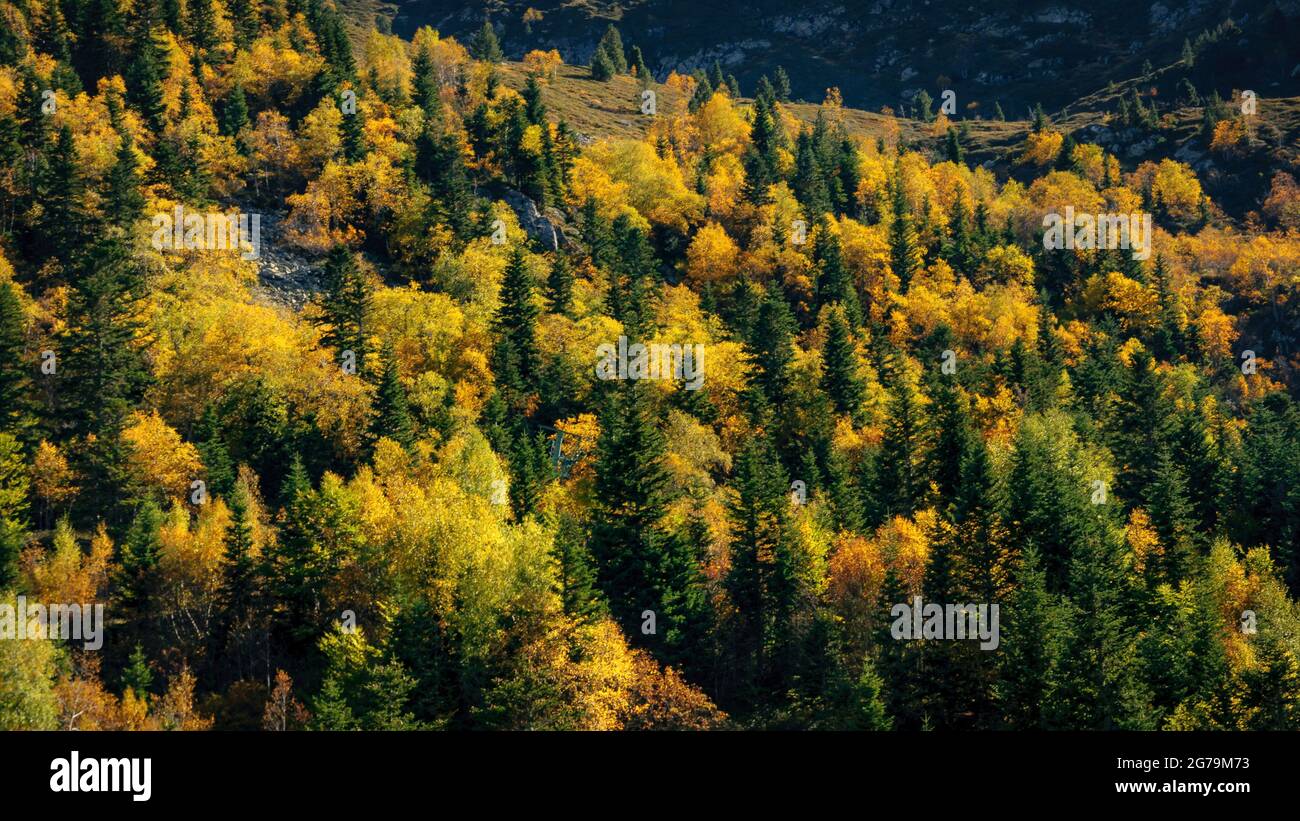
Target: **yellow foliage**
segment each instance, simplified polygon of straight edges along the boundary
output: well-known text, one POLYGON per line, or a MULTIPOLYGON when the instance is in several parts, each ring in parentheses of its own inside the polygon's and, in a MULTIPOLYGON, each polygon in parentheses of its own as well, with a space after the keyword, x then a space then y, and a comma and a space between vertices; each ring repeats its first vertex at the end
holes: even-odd
POLYGON ((723 228, 711 220, 695 234, 687 250, 687 273, 693 281, 704 283, 731 279, 737 273, 740 249, 723 228))
POLYGON ((1026 138, 1025 149, 1018 160, 1019 164, 1026 164, 1041 167, 1047 166, 1055 162, 1062 148, 1064 137, 1061 133, 1049 130, 1036 133, 1031 132, 1026 138))
POLYGON ((134 481, 145 487, 158 490, 170 498, 189 498, 191 482, 199 478, 202 473, 202 465, 196 448, 191 444, 183 441, 178 433, 155 410, 146 415, 137 411, 132 414, 122 434, 123 441, 128 445, 127 468, 134 481))

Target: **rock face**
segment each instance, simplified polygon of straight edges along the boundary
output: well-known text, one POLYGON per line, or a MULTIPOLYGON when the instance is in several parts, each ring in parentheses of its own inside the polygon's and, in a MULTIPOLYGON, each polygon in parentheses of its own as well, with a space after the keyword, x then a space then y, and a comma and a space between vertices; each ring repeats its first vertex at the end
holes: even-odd
POLYGON ((563 214, 556 208, 547 208, 543 214, 535 202, 521 192, 511 189, 502 194, 502 199, 511 207, 519 221, 521 228, 546 251, 556 251, 563 247, 570 247, 571 243, 564 233, 565 221, 563 214))
POLYGON ((262 233, 261 253, 257 261, 259 282, 255 290, 258 296, 269 302, 299 311, 318 293, 323 289, 323 265, 285 243, 279 227, 284 214, 263 211, 261 215, 262 233))
MULTIPOLYGON (((1146 58, 1157 67, 1179 61, 1183 44, 1231 18, 1240 30, 1251 60, 1215 65, 1216 84, 1221 88, 1262 86, 1260 76, 1291 79, 1276 96, 1294 96, 1294 27, 1300 15, 1300 0, 1089 0, 1043 0, 1033 3, 1005 0, 972 4, 971 0, 812 0, 747 0, 743 3, 684 0, 494 0, 486 6, 509 59, 519 59, 532 48, 557 49, 570 64, 586 64, 610 22, 616 23, 627 46, 637 45, 658 80, 669 73, 711 68, 715 60, 751 95, 760 75, 772 76, 778 64, 788 71, 794 98, 820 102, 828 86, 839 87, 846 105, 871 110, 896 103, 904 87, 924 86, 935 99, 941 86, 956 88, 963 101, 982 101, 986 110, 997 100, 1006 112, 1025 112, 1040 102, 1049 112, 1073 101, 1080 92, 1133 78, 1146 58), (542 15, 525 26, 523 16, 528 8, 542 15)), ((406 38, 426 23, 462 42, 483 24, 485 4, 468 4, 460 0, 394 0, 393 31, 406 38)))

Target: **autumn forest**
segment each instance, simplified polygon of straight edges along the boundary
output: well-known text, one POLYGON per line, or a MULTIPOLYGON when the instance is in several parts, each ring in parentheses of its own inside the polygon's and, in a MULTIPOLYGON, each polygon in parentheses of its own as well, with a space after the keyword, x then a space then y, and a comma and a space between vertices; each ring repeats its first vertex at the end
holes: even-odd
POLYGON ((854 108, 828 73, 817 100, 796 99, 784 68, 742 83, 719 61, 665 70, 636 30, 609 25, 589 53, 514 47, 510 34, 544 18, 486 19, 455 35, 421 24, 403 38, 382 13, 332 0, 0 0, 0 730, 707 730, 1300 729, 1300 161, 1293 99, 1205 79, 1197 61, 1230 58, 1235 35, 1213 30, 1128 84, 1099 89, 1092 110, 1023 110, 932 82, 901 106, 854 108))

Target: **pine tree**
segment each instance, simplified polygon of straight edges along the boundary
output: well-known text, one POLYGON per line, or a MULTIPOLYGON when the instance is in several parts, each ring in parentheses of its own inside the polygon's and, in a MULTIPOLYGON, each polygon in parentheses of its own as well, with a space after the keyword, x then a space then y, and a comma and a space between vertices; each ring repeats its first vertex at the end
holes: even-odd
POLYGON ((499 389, 506 390, 508 402, 514 407, 523 397, 536 391, 540 377, 541 361, 536 338, 536 321, 540 312, 534 297, 534 284, 521 248, 515 246, 507 263, 500 288, 499 306, 493 322, 496 336, 492 357, 494 379, 499 389))
POLYGON ((614 25, 610 24, 598 44, 598 50, 604 49, 611 63, 614 74, 625 74, 628 70, 628 64, 620 34, 614 25))
POLYGON ((416 437, 414 426, 410 413, 405 389, 401 382, 396 357, 390 344, 386 344, 381 353, 381 371, 375 395, 375 414, 372 421, 371 432, 372 439, 389 438, 408 450, 413 447, 416 437))
POLYGON ((842 308, 831 310, 828 325, 827 338, 824 349, 824 369, 820 385, 834 404, 836 412, 854 418, 858 416, 864 396, 864 386, 857 372, 857 354, 855 345, 842 308))
POLYGON ((920 246, 904 192, 900 165, 896 165, 893 186, 893 207, 889 233, 891 268, 899 283, 900 292, 906 294, 913 277, 920 272, 923 264, 923 250, 920 246))
POLYGON ((572 267, 565 253, 557 253, 548 273, 546 298, 549 312, 559 314, 567 314, 571 307, 574 278, 572 267))
POLYGON ((354 253, 345 246, 339 245, 330 251, 325 268, 325 291, 321 303, 322 342, 333 349, 341 363, 346 361, 350 352, 358 374, 364 374, 369 350, 368 331, 373 294, 373 287, 367 274, 361 268, 354 253))
POLYGON ((474 59, 491 63, 501 63, 505 58, 494 28, 490 21, 485 20, 482 26, 471 39, 469 48, 470 54, 474 59))
POLYGON ((32 388, 28 362, 24 354, 26 316, 18 297, 18 286, 9 281, 0 281, 0 432, 18 435, 27 428, 31 421, 29 404, 32 388))
POLYGON ((777 66, 774 72, 773 81, 778 101, 783 102, 789 102, 791 98, 791 88, 790 79, 785 69, 781 66, 777 66))
POLYGON ((608 52, 603 45, 597 48, 593 55, 590 65, 591 78, 602 83, 613 77, 616 72, 615 65, 608 52))

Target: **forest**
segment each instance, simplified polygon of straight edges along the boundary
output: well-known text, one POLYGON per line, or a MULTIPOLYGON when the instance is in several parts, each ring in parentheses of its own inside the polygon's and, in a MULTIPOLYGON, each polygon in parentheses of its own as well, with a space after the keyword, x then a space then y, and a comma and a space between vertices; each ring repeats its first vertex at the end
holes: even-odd
POLYGON ((1137 159, 1036 107, 1032 119, 1009 121, 994 100, 950 111, 941 87, 869 117, 845 106, 831 76, 823 100, 794 101, 783 70, 745 89, 719 65, 655 76, 632 32, 610 26, 590 59, 537 49, 510 61, 491 21, 463 42, 423 25, 406 41, 382 19, 324 0, 0 0, 0 730, 1300 730, 1300 164, 1277 162, 1279 101, 1188 80, 1202 41, 1159 73, 1179 94, 1120 93, 1100 122, 1144 138, 1190 127, 1199 157, 1264 163, 1259 193, 1216 200, 1209 176, 1182 152, 1137 159), (995 642, 898 634, 896 607, 922 601, 995 613, 995 642), (1144 216, 1149 255, 1091 240, 1047 248, 1044 226, 1070 214, 1144 216), (102 645, 14 628, 35 602, 102 613, 102 645), (972 162, 991 133, 1002 139, 1003 161, 972 162))

